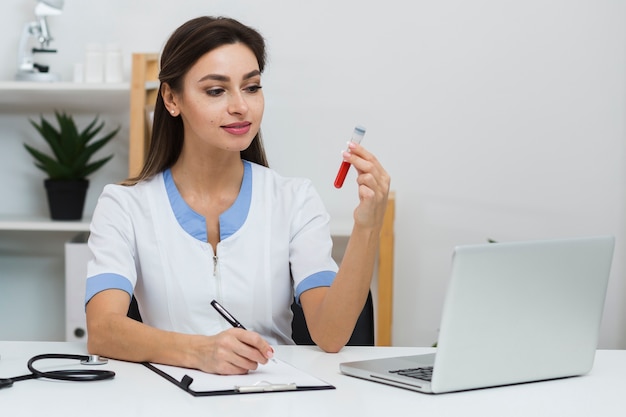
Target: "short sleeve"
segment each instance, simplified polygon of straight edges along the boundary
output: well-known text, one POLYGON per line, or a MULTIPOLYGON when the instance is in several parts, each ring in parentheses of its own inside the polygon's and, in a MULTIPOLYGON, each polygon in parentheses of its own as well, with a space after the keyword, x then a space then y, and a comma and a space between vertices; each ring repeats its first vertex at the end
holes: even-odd
POLYGON ((132 212, 128 206, 128 190, 119 185, 107 185, 98 200, 91 223, 88 245, 92 255, 87 267, 87 276, 85 300, 85 304, 98 292, 108 289, 118 289, 128 292, 131 296, 137 280, 135 233, 132 220, 132 212))
POLYGON ((298 205, 293 217, 290 244, 290 260, 296 301, 299 302, 299 297, 304 291, 318 287, 331 285, 336 275, 338 267, 332 256, 332 241, 330 231, 330 217, 319 195, 310 181, 306 180, 298 190, 298 205))

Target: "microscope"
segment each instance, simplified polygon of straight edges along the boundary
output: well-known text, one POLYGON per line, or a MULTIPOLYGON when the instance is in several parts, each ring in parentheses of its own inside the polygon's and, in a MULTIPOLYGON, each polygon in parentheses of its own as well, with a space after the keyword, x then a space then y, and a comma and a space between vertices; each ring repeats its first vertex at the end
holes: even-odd
POLYGON ((25 81, 48 82, 59 81, 61 77, 48 71, 50 66, 35 62, 34 55, 42 53, 56 53, 56 49, 49 49, 49 43, 53 39, 50 34, 46 17, 61 14, 62 9, 64 4, 64 0, 37 0, 37 4, 35 8, 35 15, 37 20, 26 24, 22 32, 18 53, 18 70, 16 74, 15 79, 19 81, 25 81), (33 39, 38 43, 33 46, 33 39))

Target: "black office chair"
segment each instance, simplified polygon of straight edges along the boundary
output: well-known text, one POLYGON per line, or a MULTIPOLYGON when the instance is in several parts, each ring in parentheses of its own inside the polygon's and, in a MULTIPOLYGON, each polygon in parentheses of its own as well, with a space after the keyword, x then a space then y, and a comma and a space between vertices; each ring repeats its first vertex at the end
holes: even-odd
MULTIPOLYGON (((371 292, 369 292, 365 305, 357 321, 352 335, 347 344, 349 346, 374 346, 374 321, 373 302, 371 292)), ((294 316, 292 322, 292 338, 297 345, 314 345, 308 330, 302 308, 294 302, 291 307, 294 316)))
POLYGON ((133 294, 127 315, 128 317, 140 322, 142 322, 142 318, 139 310, 137 302, 133 294))
MULTIPOLYGON (((371 292, 369 292, 364 308, 359 317, 352 335, 347 345, 352 346, 374 346, 374 323, 373 302, 371 292)), ((291 307, 294 316, 292 322, 292 337, 295 343, 299 345, 314 345, 308 330, 302 308, 294 302, 291 307)), ((136 299, 132 296, 127 316, 142 323, 141 316, 136 299)))

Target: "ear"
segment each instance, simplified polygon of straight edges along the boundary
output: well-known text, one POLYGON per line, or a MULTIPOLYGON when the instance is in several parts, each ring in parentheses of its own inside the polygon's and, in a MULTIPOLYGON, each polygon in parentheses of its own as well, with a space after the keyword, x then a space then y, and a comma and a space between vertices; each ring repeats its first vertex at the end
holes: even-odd
POLYGON ((174 117, 178 116, 180 112, 177 103, 177 96, 171 88, 168 83, 163 83, 161 87, 160 93, 162 97, 163 101, 168 112, 174 117))

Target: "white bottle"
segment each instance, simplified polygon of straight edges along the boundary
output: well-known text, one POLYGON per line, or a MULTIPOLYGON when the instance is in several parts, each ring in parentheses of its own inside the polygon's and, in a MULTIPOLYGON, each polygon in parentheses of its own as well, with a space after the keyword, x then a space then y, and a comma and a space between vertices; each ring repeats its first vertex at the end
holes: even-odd
POLYGON ((86 45, 84 72, 84 83, 102 83, 104 80, 104 55, 102 45, 95 43, 91 43, 86 45))
POLYGON ((106 83, 119 83, 123 82, 123 63, 122 54, 120 49, 118 45, 110 43, 111 44, 107 44, 105 56, 105 60, 104 64, 105 68, 105 73, 104 78, 106 83))

